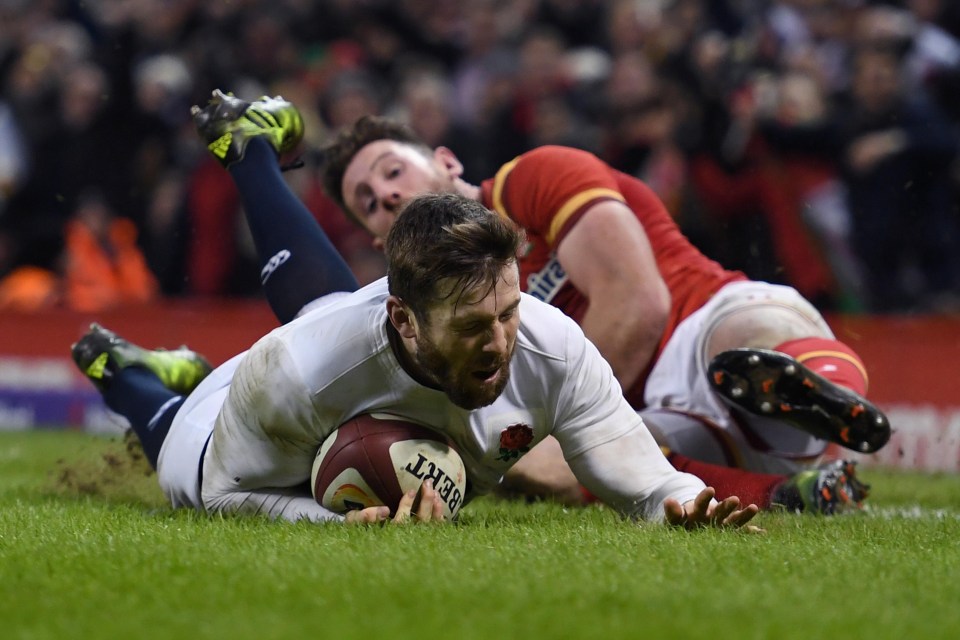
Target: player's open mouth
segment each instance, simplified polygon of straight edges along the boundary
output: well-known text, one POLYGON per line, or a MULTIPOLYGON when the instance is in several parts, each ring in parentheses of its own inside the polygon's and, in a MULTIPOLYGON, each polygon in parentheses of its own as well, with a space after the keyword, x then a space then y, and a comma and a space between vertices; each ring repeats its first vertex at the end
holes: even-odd
POLYGON ((501 366, 497 366, 492 368, 477 370, 472 373, 473 377, 482 382, 487 383, 491 383, 495 382, 499 375, 501 370, 501 366))

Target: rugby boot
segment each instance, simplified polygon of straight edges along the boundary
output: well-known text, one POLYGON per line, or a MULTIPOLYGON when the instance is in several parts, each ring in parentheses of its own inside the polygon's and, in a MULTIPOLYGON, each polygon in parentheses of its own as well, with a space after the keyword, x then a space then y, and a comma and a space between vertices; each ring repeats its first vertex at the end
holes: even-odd
POLYGON ((243 158, 247 145, 252 138, 262 137, 268 141, 279 156, 296 148, 302 139, 304 130, 302 116, 294 105, 278 96, 272 98, 264 96, 254 102, 248 102, 217 90, 213 91, 207 105, 202 108, 196 105, 191 108, 191 113, 196 129, 207 145, 208 149, 226 169, 243 158))
POLYGON ((94 322, 90 328, 71 348, 71 355, 78 367, 101 392, 105 390, 113 376, 122 369, 133 366, 143 367, 154 373, 168 389, 178 394, 187 395, 212 371, 211 365, 200 355, 184 347, 174 350, 157 349, 147 350, 131 343, 94 322))
POLYGON ((821 465, 817 468, 804 471, 792 476, 775 490, 771 501, 774 506, 778 506, 790 511, 826 515, 831 515, 860 510, 863 508, 863 501, 868 496, 870 487, 856 477, 856 462, 851 460, 836 460, 821 465))
POLYGON ((726 403, 754 415, 781 420, 820 439, 827 440, 861 453, 874 453, 887 443, 891 434, 889 421, 882 411, 862 396, 832 382, 812 371, 789 355, 777 351, 758 349, 735 349, 719 353, 707 368, 710 384, 726 403))

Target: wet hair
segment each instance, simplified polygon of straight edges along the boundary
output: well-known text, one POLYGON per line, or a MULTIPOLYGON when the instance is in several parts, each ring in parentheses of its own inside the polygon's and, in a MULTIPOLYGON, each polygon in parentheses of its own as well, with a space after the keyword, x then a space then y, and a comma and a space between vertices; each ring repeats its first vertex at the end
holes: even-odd
POLYGON ((480 289, 485 294, 494 288, 505 267, 517 259, 517 254, 525 239, 524 232, 511 221, 490 211, 477 201, 458 194, 425 194, 410 200, 399 214, 386 239, 387 274, 390 293, 402 299, 420 321, 427 322, 426 313, 432 305, 445 299, 480 289))
POLYGON ((365 146, 378 140, 392 140, 407 144, 419 149, 428 156, 432 153, 432 149, 422 141, 412 129, 404 124, 392 119, 368 115, 362 117, 351 127, 341 130, 332 141, 321 150, 322 160, 321 174, 324 191, 334 200, 344 213, 354 219, 354 215, 346 205, 342 190, 342 182, 345 171, 356 154, 365 146))

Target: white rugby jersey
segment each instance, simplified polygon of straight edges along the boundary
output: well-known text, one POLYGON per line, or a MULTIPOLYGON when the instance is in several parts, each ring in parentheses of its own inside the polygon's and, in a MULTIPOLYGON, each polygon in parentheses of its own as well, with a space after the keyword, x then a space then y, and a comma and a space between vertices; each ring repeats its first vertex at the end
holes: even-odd
MULTIPOLYGON (((553 307, 524 294, 520 306, 520 325, 508 383, 501 396, 489 406, 470 411, 457 407, 442 392, 417 383, 401 367, 388 340, 386 307, 387 285, 385 278, 277 329, 258 341, 238 362, 234 376, 220 375, 224 383, 201 386, 196 392, 212 396, 230 380, 203 463, 202 504, 209 511, 262 512, 278 518, 319 520, 337 517, 316 503, 304 487, 309 484, 312 464, 321 442, 337 427, 358 413, 387 412, 445 433, 456 445, 466 466, 471 496, 490 491, 514 462, 548 434, 555 436, 579 481, 600 499, 628 515, 650 519, 663 517, 663 501, 671 497, 685 503, 705 487, 698 478, 672 469, 635 411, 628 405, 610 368, 576 323, 553 307)), ((181 412, 205 403, 191 396, 181 412)))

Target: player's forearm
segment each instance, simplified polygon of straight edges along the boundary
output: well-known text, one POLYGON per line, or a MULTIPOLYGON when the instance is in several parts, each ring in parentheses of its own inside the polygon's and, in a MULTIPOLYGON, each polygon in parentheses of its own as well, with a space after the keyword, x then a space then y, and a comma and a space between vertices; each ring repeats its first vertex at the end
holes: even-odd
POLYGON ((640 426, 616 438, 603 443, 569 459, 569 463, 577 478, 588 490, 602 501, 627 516, 652 521, 660 520, 664 517, 663 502, 669 498, 676 499, 682 504, 694 498, 705 486, 701 480, 689 474, 677 472, 664 457, 660 449, 644 426, 640 426))
POLYGON ((594 344, 612 368, 617 379, 623 389, 629 389, 647 368, 654 356, 666 324, 666 314, 659 309, 644 310, 636 307, 615 307, 601 303, 591 305, 580 324, 585 334, 594 344))
POLYGON ((205 509, 212 513, 238 513, 252 515, 265 515, 273 519, 282 519, 292 522, 303 520, 317 522, 343 520, 343 516, 326 509, 316 502, 312 497, 290 490, 242 491, 210 495, 205 492, 203 497, 205 509))

